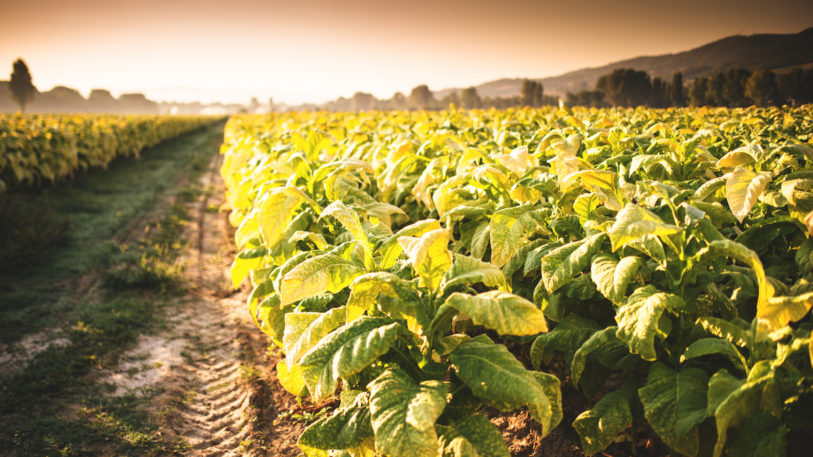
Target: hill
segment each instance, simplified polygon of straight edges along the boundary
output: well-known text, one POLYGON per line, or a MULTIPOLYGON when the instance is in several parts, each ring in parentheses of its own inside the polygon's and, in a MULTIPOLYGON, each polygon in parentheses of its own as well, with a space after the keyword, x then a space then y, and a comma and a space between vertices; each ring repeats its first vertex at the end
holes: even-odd
MULTIPOLYGON (((654 56, 642 56, 616 62, 599 67, 581 69, 556 76, 537 79, 542 82, 546 94, 558 95, 593 88, 599 77, 620 68, 631 68, 648 72, 652 76, 670 79, 675 72, 682 72, 686 82, 698 77, 704 77, 730 68, 763 69, 780 69, 813 63, 813 27, 794 34, 758 34, 747 36, 742 35, 730 36, 684 52, 654 56)), ((522 78, 504 78, 477 85, 477 91, 483 97, 505 97, 519 95, 522 78)), ((435 92, 437 98, 441 97, 456 89, 447 89, 435 92)))

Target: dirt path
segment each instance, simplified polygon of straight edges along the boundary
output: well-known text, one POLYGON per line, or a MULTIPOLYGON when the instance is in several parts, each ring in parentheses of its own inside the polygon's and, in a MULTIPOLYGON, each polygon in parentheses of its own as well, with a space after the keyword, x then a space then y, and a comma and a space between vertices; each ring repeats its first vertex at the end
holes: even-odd
POLYGON ((187 247, 182 259, 188 291, 176 306, 172 306, 166 329, 154 335, 141 335, 136 347, 123 356, 125 361, 106 380, 117 386, 116 394, 160 392, 151 404, 164 425, 163 439, 185 441, 189 456, 299 455, 295 442, 305 424, 285 419, 274 421, 280 413, 296 407, 295 399, 279 387, 272 369, 278 358, 267 353, 268 341, 256 328, 248 315, 245 304, 249 291, 247 285, 235 292, 228 278, 228 270, 234 254, 230 228, 225 213, 216 211, 222 202, 223 188, 218 172, 220 160, 219 154, 201 181, 206 190, 190 210, 190 223, 183 232, 187 247))

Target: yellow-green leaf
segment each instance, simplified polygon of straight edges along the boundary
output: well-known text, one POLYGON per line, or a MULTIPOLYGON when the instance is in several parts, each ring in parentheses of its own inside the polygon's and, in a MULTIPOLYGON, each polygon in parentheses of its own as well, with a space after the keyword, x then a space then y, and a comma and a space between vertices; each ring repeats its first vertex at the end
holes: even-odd
POLYGON ((617 214, 615 222, 608 232, 612 247, 613 252, 629 243, 640 239, 648 235, 663 237, 682 231, 682 228, 674 225, 664 223, 662 219, 652 212, 644 208, 634 204, 629 203, 617 214))
POLYGON ((420 238, 414 237, 399 237, 398 242, 405 252, 417 274, 420 276, 422 285, 432 290, 437 290, 444 275, 451 268, 453 260, 452 255, 448 248, 450 235, 447 229, 436 229, 423 234, 420 238))
POLYGON ((726 198, 732 212, 738 221, 742 222, 748 214, 771 179, 771 174, 767 172, 757 173, 749 169, 737 167, 729 176, 726 182, 726 198))
POLYGON ((358 276, 364 272, 363 268, 353 262, 335 254, 323 254, 304 261, 285 274, 280 285, 280 298, 283 306, 293 302, 329 291, 335 293, 347 286, 358 276))
POLYGON ((457 292, 450 295, 445 304, 454 308, 466 316, 470 317, 474 323, 496 331, 502 335, 535 335, 548 330, 544 315, 533 303, 521 297, 504 291, 492 290, 474 296, 457 292))

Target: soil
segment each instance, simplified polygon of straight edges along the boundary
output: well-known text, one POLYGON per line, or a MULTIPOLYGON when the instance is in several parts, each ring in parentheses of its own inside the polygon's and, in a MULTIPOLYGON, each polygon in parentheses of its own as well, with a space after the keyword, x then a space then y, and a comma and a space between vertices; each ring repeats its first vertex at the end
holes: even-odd
POLYGON ((123 362, 103 380, 116 386, 114 395, 159 393, 152 402, 155 416, 161 418, 163 438, 170 441, 182 440, 189 447, 188 456, 298 456, 297 439, 307 424, 291 417, 301 411, 294 397, 282 389, 276 380, 274 367, 279 359, 278 353, 268 351, 270 342, 253 324, 245 304, 249 291, 247 283, 240 290, 234 290, 228 277, 231 260, 235 254, 226 213, 219 211, 224 189, 218 173, 221 158, 218 154, 201 183, 206 190, 190 208, 190 222, 182 234, 187 246, 181 260, 185 267, 184 278, 188 292, 173 306, 165 329, 157 334, 141 336, 135 348, 122 355, 123 362))

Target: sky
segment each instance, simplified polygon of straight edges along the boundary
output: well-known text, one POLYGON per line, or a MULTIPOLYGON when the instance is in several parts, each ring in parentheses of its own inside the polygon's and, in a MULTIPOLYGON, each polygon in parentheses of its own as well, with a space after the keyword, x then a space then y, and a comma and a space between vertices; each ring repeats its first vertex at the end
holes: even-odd
POLYGON ((730 35, 761 33, 794 33, 813 26, 813 0, 504 0, 494 1, 472 0, 220 0, 0 0, 0 62, 10 74, 13 60, 21 56, 29 66, 35 85, 43 91, 62 84, 87 93, 93 88, 107 88, 115 95, 125 92, 142 92, 156 100, 247 102, 251 97, 288 103, 321 102, 362 91, 387 99, 397 91, 407 93, 418 84, 428 84, 433 90, 474 85, 503 77, 544 77, 642 55, 652 55, 684 51, 730 35))

